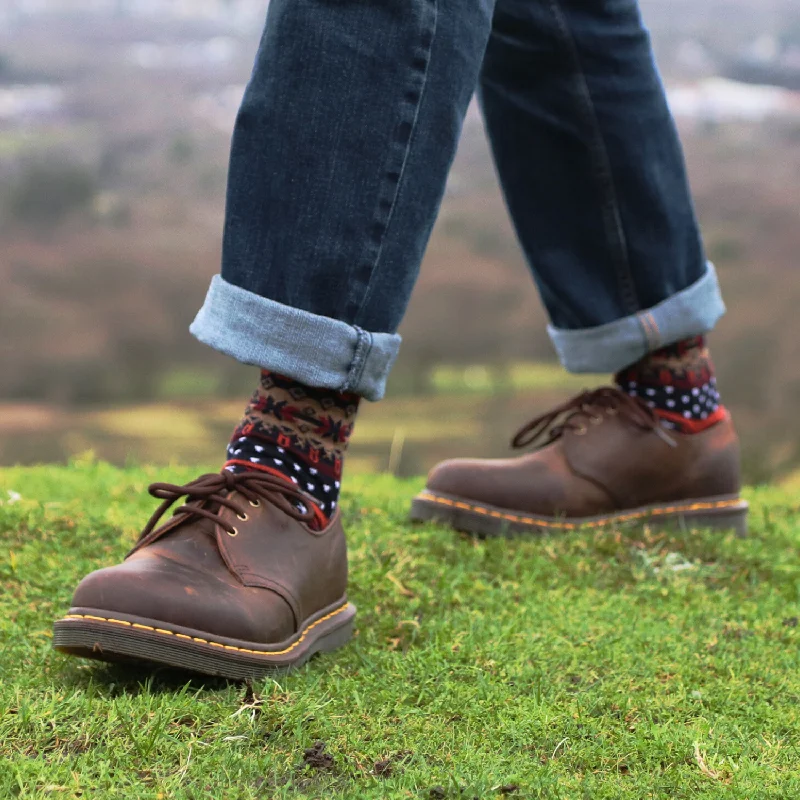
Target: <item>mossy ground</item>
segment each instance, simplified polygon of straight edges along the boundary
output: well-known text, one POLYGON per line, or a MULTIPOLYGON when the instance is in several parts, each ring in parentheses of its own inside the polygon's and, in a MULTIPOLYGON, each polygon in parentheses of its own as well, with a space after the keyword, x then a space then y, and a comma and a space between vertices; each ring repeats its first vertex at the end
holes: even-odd
POLYGON ((360 475, 348 483, 342 506, 350 542, 352 599, 359 608, 357 636, 350 645, 285 677, 247 687, 170 672, 108 666, 67 658, 50 650, 51 624, 68 606, 72 588, 86 572, 121 558, 154 505, 145 488, 154 479, 191 480, 196 470, 117 469, 88 459, 64 467, 9 468, 0 472, 0 797, 121 798, 657 798, 800 798, 800 627, 800 496, 777 489, 750 490, 752 535, 746 540, 716 533, 625 529, 514 541, 477 541, 431 525, 416 528, 406 521, 408 501, 422 482, 360 475))

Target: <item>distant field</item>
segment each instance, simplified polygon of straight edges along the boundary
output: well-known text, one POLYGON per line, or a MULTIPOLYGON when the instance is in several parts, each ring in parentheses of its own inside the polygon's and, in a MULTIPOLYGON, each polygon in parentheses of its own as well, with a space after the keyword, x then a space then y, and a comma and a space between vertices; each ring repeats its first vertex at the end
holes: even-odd
POLYGON ((797 495, 771 489, 747 492, 753 506, 751 539, 741 540, 717 533, 614 529, 530 540, 479 542, 433 526, 414 527, 406 521, 408 500, 421 483, 382 477, 349 481, 342 505, 350 546, 351 598, 359 608, 356 639, 339 652, 317 659, 291 676, 257 682, 251 688, 175 673, 106 666, 69 659, 50 651, 51 622, 67 608, 74 585, 85 572, 120 559, 154 504, 144 491, 151 480, 189 480, 196 470, 140 468, 120 470, 85 459, 70 466, 0 469, 0 798, 135 798, 145 800, 326 798, 619 800, 784 799, 800 797, 800 506, 797 495))
MULTIPOLYGON (((497 376, 482 367, 437 369, 432 376, 434 394, 422 397, 391 397, 378 404, 363 403, 348 464, 350 472, 386 470, 394 446, 393 469, 401 475, 424 473, 436 460, 452 455, 492 455, 507 451, 508 443, 516 428, 552 404, 599 380, 591 376, 571 376, 552 364, 516 364, 505 370, 503 391, 497 394, 497 376)), ((246 394, 236 400, 216 400, 207 398, 175 399, 166 390, 164 402, 89 410, 70 410, 40 405, 0 404, 0 464, 62 461, 87 449, 114 463, 214 463, 220 459, 227 440, 246 403, 246 394)), ((214 388, 185 374, 176 383, 164 388, 185 391, 188 386, 214 388)))
MULTIPOLYGON (((496 457, 508 455, 510 439, 519 426, 585 388, 600 385, 608 380, 605 376, 569 375, 555 364, 519 362, 498 369, 476 364, 468 367, 439 366, 430 375, 430 394, 411 396, 393 394, 378 404, 363 403, 348 459, 348 474, 387 471, 404 478, 423 474, 441 459, 460 456, 496 457)), ((162 400, 144 404, 71 409, 50 404, 0 403, 0 465, 64 462, 76 455, 89 451, 115 464, 217 464, 236 421, 242 412, 251 388, 242 388, 240 398, 223 400, 212 397, 220 388, 212 372, 183 370, 172 373, 160 388, 162 400)), ((776 481, 795 488, 800 486, 796 437, 789 435, 770 414, 742 403, 732 407, 743 440, 744 472, 747 482, 776 481)))

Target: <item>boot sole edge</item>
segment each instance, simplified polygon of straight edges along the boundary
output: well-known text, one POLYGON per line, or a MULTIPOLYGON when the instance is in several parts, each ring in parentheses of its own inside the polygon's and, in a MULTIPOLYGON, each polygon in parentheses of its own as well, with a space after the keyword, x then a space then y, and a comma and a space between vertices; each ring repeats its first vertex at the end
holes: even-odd
POLYGON ((353 604, 345 601, 332 610, 325 609, 307 620, 296 635, 285 642, 273 645, 234 640, 161 622, 95 609, 71 609, 69 614, 54 624, 52 644, 55 650, 69 655, 111 662, 131 661, 175 668, 191 672, 236 680, 245 680, 285 673, 301 666, 317 653, 332 651, 344 645, 352 638, 356 609, 353 604))
POLYGON ((507 537, 564 533, 623 525, 664 524, 689 529, 712 529, 722 531, 734 531, 740 538, 747 535, 748 503, 737 495, 695 499, 689 501, 640 507, 610 514, 579 518, 540 516, 473 502, 463 498, 425 490, 412 501, 410 519, 414 522, 439 522, 457 530, 485 537, 507 537))

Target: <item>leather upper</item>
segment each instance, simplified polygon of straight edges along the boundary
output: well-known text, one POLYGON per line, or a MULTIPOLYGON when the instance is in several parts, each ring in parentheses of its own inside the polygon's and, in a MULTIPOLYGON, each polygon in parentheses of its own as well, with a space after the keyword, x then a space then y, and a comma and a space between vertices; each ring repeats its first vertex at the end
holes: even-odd
POLYGON ((296 633, 311 615, 345 598, 347 579, 346 541, 338 513, 323 530, 317 530, 269 500, 271 491, 262 492, 254 482, 243 478, 245 495, 236 490, 217 493, 235 507, 220 506, 213 498, 191 500, 164 527, 146 533, 124 563, 91 573, 77 586, 72 606, 132 615, 235 639, 261 643, 281 642, 296 633), (211 508, 213 519, 192 514, 192 507, 211 508))
POLYGON ((633 418, 613 402, 612 390, 605 390, 609 394, 595 407, 589 401, 571 414, 570 424, 559 426, 547 444, 539 450, 516 458, 502 459, 459 459, 443 462, 429 474, 427 490, 493 506, 547 516, 585 517, 659 503, 737 494, 740 488, 738 439, 729 416, 705 431, 690 435, 669 431, 641 422, 646 417, 633 418))

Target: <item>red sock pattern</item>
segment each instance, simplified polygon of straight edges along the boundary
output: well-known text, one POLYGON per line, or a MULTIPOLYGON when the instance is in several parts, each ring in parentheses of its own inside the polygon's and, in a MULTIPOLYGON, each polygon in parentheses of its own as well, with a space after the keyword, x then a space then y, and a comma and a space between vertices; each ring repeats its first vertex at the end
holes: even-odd
POLYGON ((642 400, 660 416, 665 427, 686 434, 698 433, 712 426, 725 417, 727 412, 720 403, 713 366, 704 337, 696 336, 657 350, 615 376, 616 382, 623 391, 642 400))
POLYGON ((228 460, 223 467, 231 471, 254 470, 266 472, 285 478, 306 493, 312 506, 318 510, 319 522, 323 526, 336 510, 340 491, 343 462, 359 404, 358 395, 311 387, 272 372, 262 370, 260 384, 245 411, 245 416, 235 430, 227 451, 228 460))

